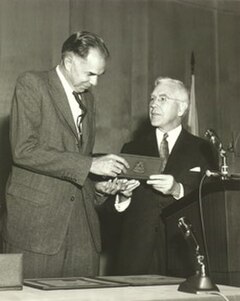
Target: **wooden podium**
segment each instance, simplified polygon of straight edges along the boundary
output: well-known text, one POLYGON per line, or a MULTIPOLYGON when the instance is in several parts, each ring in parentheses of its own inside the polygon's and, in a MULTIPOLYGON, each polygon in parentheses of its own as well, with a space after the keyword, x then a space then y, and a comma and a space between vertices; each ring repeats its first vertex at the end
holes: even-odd
MULTIPOLYGON (((222 180, 217 178, 215 179, 210 179, 208 183, 204 184, 202 191, 202 200, 207 246, 209 257, 209 264, 208 271, 213 281, 216 283, 240 286, 240 180, 222 180)), ((178 227, 178 218, 185 216, 190 222, 194 233, 200 245, 200 249, 204 251, 202 231, 200 220, 199 203, 199 191, 195 191, 164 209, 162 214, 166 227, 167 253, 167 271, 168 275, 182 277, 189 277, 195 273, 195 251, 180 231, 178 227)))

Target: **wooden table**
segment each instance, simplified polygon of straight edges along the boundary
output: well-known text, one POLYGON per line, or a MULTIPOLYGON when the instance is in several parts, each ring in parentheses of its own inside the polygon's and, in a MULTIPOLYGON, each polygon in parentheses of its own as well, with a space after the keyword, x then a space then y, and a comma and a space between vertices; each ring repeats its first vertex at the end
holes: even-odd
MULTIPOLYGON (((158 286, 118 287, 114 288, 86 289, 64 290, 45 291, 24 286, 22 291, 0 291, 0 301, 156 301, 160 300, 173 301, 185 300, 188 301, 201 300, 205 301, 208 300, 212 301, 217 300, 223 300, 222 296, 217 296, 205 294, 192 294, 180 292, 177 290, 179 285, 162 285, 158 286)), ((226 296, 232 301, 240 301, 240 288, 219 285, 220 292, 226 296)))

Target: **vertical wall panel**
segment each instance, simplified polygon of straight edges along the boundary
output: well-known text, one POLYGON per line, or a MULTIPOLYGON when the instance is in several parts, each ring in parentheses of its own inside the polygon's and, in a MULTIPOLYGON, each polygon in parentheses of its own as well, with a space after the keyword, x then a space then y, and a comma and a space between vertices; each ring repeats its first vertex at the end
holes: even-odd
POLYGON ((148 18, 147 1, 107 0, 103 1, 83 1, 71 0, 71 25, 72 31, 83 30, 81 29, 92 31, 103 37, 107 44, 111 54, 111 58, 108 65, 106 73, 100 80, 98 87, 94 90, 97 103, 97 137, 95 147, 95 152, 119 152, 122 145, 126 140, 130 139, 132 133, 138 125, 140 119, 146 117, 147 111, 147 100, 148 94, 147 90, 148 76, 147 61, 148 63, 148 28, 147 24, 148 18))
MULTIPOLYGON (((217 100, 217 104, 219 108, 219 122, 218 126, 219 132, 223 139, 225 145, 228 146, 232 135, 234 136, 235 140, 239 137, 240 129, 240 120, 239 116, 240 110, 240 87, 239 83, 240 79, 240 45, 239 41, 240 33, 240 7, 239 10, 239 15, 235 15, 226 13, 220 13, 218 16, 218 22, 219 40, 218 44, 219 54, 219 97, 217 100)), ((240 152, 240 145, 238 145, 238 152, 240 152)))
POLYGON ((0 101, 0 204, 2 204, 4 199, 4 189, 10 166, 10 148, 8 138, 8 119, 15 82, 18 75, 27 70, 39 70, 48 69, 54 66, 59 60, 62 41, 68 36, 69 30, 69 3, 65 0, 20 0, 1 0, 0 3, 0 101))
POLYGON ((148 117, 148 103, 150 98, 151 86, 149 83, 149 74, 151 74, 151 69, 149 69, 149 46, 148 41, 150 32, 149 27, 149 19, 148 2, 135 0, 133 2, 131 14, 132 24, 132 41, 131 64, 131 79, 130 77, 131 85, 131 117, 130 123, 131 125, 130 132, 134 133, 148 117))
POLYGON ((216 103, 215 67, 214 16, 212 10, 192 6, 184 2, 166 1, 151 1, 150 27, 153 33, 150 36, 150 43, 149 53, 150 63, 149 68, 151 71, 149 78, 153 81, 156 76, 168 76, 182 80, 190 88, 191 56, 193 50, 195 57, 195 70, 196 98, 199 116, 200 135, 203 135, 207 127, 216 128, 216 122, 214 114, 216 103))

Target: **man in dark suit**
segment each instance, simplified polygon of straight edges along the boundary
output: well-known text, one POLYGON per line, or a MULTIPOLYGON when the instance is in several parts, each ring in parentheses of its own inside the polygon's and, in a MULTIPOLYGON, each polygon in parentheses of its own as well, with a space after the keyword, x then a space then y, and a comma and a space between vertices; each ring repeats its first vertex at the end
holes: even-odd
POLYGON ((149 113, 151 125, 151 129, 140 137, 124 145, 122 151, 124 153, 135 154, 147 156, 161 157, 163 164, 163 168, 155 175, 151 175, 149 179, 141 184, 136 190, 129 194, 130 198, 119 194, 116 200, 115 205, 118 211, 122 211, 121 216, 122 220, 120 245, 118 249, 117 268, 114 273, 121 275, 142 274, 164 274, 166 258, 165 253, 165 235, 164 226, 161 216, 162 209, 197 188, 200 182, 202 175, 207 169, 216 167, 216 160, 210 144, 206 141, 198 137, 192 135, 182 127, 182 120, 189 106, 189 94, 182 82, 169 78, 160 78, 156 79, 154 91, 152 92, 149 107, 149 113))
MULTIPOLYGON (((109 52, 103 40, 96 35, 88 32, 77 32, 69 37, 64 43, 62 49, 62 58, 60 64, 52 70, 44 72, 26 72, 18 78, 13 99, 10 126, 10 137, 13 160, 12 170, 6 187, 6 201, 7 211, 4 223, 4 253, 23 253, 23 278, 75 276, 88 276, 97 274, 99 265, 99 255, 101 248, 98 217, 95 210, 96 199, 94 182, 90 178, 91 174, 114 177, 126 169, 128 165, 124 159, 116 155, 111 154, 98 157, 92 157, 95 133, 95 102, 89 89, 97 84, 98 79, 104 72, 109 52)), ((100 192, 107 192, 109 183, 103 182, 96 187, 100 192)))

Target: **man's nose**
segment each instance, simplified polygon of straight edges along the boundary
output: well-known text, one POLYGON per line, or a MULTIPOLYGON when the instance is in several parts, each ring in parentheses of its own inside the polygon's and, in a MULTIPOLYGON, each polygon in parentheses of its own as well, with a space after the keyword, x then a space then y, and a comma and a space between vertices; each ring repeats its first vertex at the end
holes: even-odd
POLYGON ((98 82, 98 80, 97 76, 94 76, 90 78, 90 82, 92 86, 96 86, 98 82))
POLYGON ((155 100, 151 100, 150 107, 154 108, 158 106, 158 104, 156 100, 155 98, 155 100))

